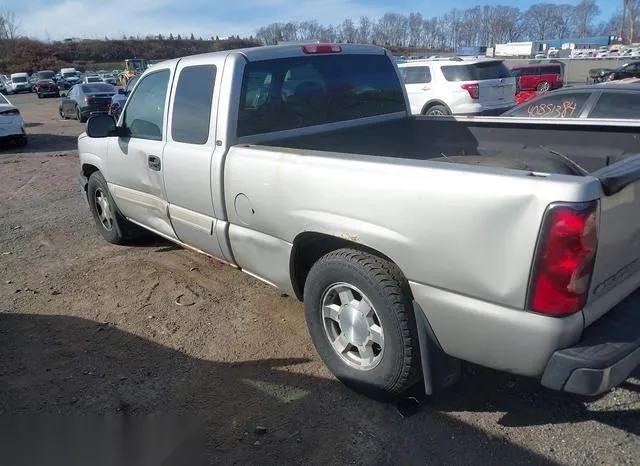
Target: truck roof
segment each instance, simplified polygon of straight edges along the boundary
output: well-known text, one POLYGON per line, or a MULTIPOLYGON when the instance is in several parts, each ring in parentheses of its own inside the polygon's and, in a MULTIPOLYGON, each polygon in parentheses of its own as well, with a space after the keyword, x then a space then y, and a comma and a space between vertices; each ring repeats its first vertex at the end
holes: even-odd
MULTIPOLYGON (((258 61, 268 59, 273 59, 302 56, 308 56, 303 51, 303 45, 322 45, 311 41, 298 44, 264 46, 236 49, 192 55, 166 60, 158 63, 153 66, 172 64, 182 60, 188 60, 196 57, 200 60, 207 57, 213 58, 235 54, 243 55, 249 61, 258 61)), ((386 49, 382 47, 372 45, 350 44, 334 44, 340 47, 341 51, 335 54, 361 54, 382 55, 386 53, 386 49)))

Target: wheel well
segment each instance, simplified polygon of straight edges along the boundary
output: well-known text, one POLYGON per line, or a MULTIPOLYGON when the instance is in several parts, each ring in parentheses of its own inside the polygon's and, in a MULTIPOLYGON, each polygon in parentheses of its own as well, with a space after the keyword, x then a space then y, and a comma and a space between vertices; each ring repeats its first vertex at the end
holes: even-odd
POLYGON ((83 164, 82 167, 82 173, 87 179, 95 172, 100 170, 95 166, 90 164, 89 164, 83 164))
POLYGON ((421 114, 425 115, 427 111, 431 108, 438 105, 443 106, 446 108, 449 113, 451 113, 451 110, 447 104, 441 101, 434 100, 436 101, 431 101, 425 104, 422 110, 421 114))
POLYGON ((394 262, 385 255, 376 250, 355 241, 321 233, 311 232, 305 232, 300 234, 294 239, 292 251, 290 259, 290 274, 293 288, 298 299, 302 301, 305 283, 309 272, 312 266, 323 256, 334 250, 345 248, 357 249, 379 257, 392 263, 394 262))

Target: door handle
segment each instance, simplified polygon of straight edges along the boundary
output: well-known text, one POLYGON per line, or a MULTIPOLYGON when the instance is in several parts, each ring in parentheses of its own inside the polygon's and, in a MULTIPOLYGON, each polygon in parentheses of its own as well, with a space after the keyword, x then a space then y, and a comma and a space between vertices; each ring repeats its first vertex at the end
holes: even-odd
POLYGON ((424 91, 427 91, 431 89, 430 87, 426 86, 424 87, 422 87, 423 92, 424 91))
POLYGON ((148 165, 150 169, 156 171, 160 171, 161 167, 161 161, 159 157, 151 155, 149 155, 148 158, 148 165))

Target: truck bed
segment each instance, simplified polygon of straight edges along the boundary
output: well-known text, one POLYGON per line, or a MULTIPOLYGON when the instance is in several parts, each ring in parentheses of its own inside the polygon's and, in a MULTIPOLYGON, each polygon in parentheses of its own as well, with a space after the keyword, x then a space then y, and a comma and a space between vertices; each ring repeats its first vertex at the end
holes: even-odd
POLYGON ((306 150, 312 150, 415 159, 435 159, 452 162, 460 161, 460 155, 473 164, 492 165, 536 171, 563 174, 580 174, 557 153, 568 157, 590 173, 632 155, 640 153, 640 141, 637 127, 621 124, 612 124, 527 121, 502 118, 433 118, 417 116, 405 119, 342 129, 308 135, 272 140, 262 145, 306 150))

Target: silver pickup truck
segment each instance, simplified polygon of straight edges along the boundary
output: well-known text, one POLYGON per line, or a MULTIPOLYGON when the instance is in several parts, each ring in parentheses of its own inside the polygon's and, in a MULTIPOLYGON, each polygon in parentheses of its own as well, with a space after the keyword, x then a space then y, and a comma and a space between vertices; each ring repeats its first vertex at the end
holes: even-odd
POLYGON ((78 140, 81 188, 101 235, 119 245, 147 230, 189 248, 217 258, 304 301, 306 323, 318 353, 330 370, 348 386, 373 396, 396 396, 422 380, 429 395, 459 379, 461 360, 541 380, 544 387, 595 396, 625 381, 640 363, 640 241, 640 151, 638 127, 631 123, 473 118, 434 118, 411 116, 397 67, 386 50, 373 46, 314 44, 255 48, 190 56, 157 64, 139 79, 117 122, 109 115, 93 116, 78 140))

